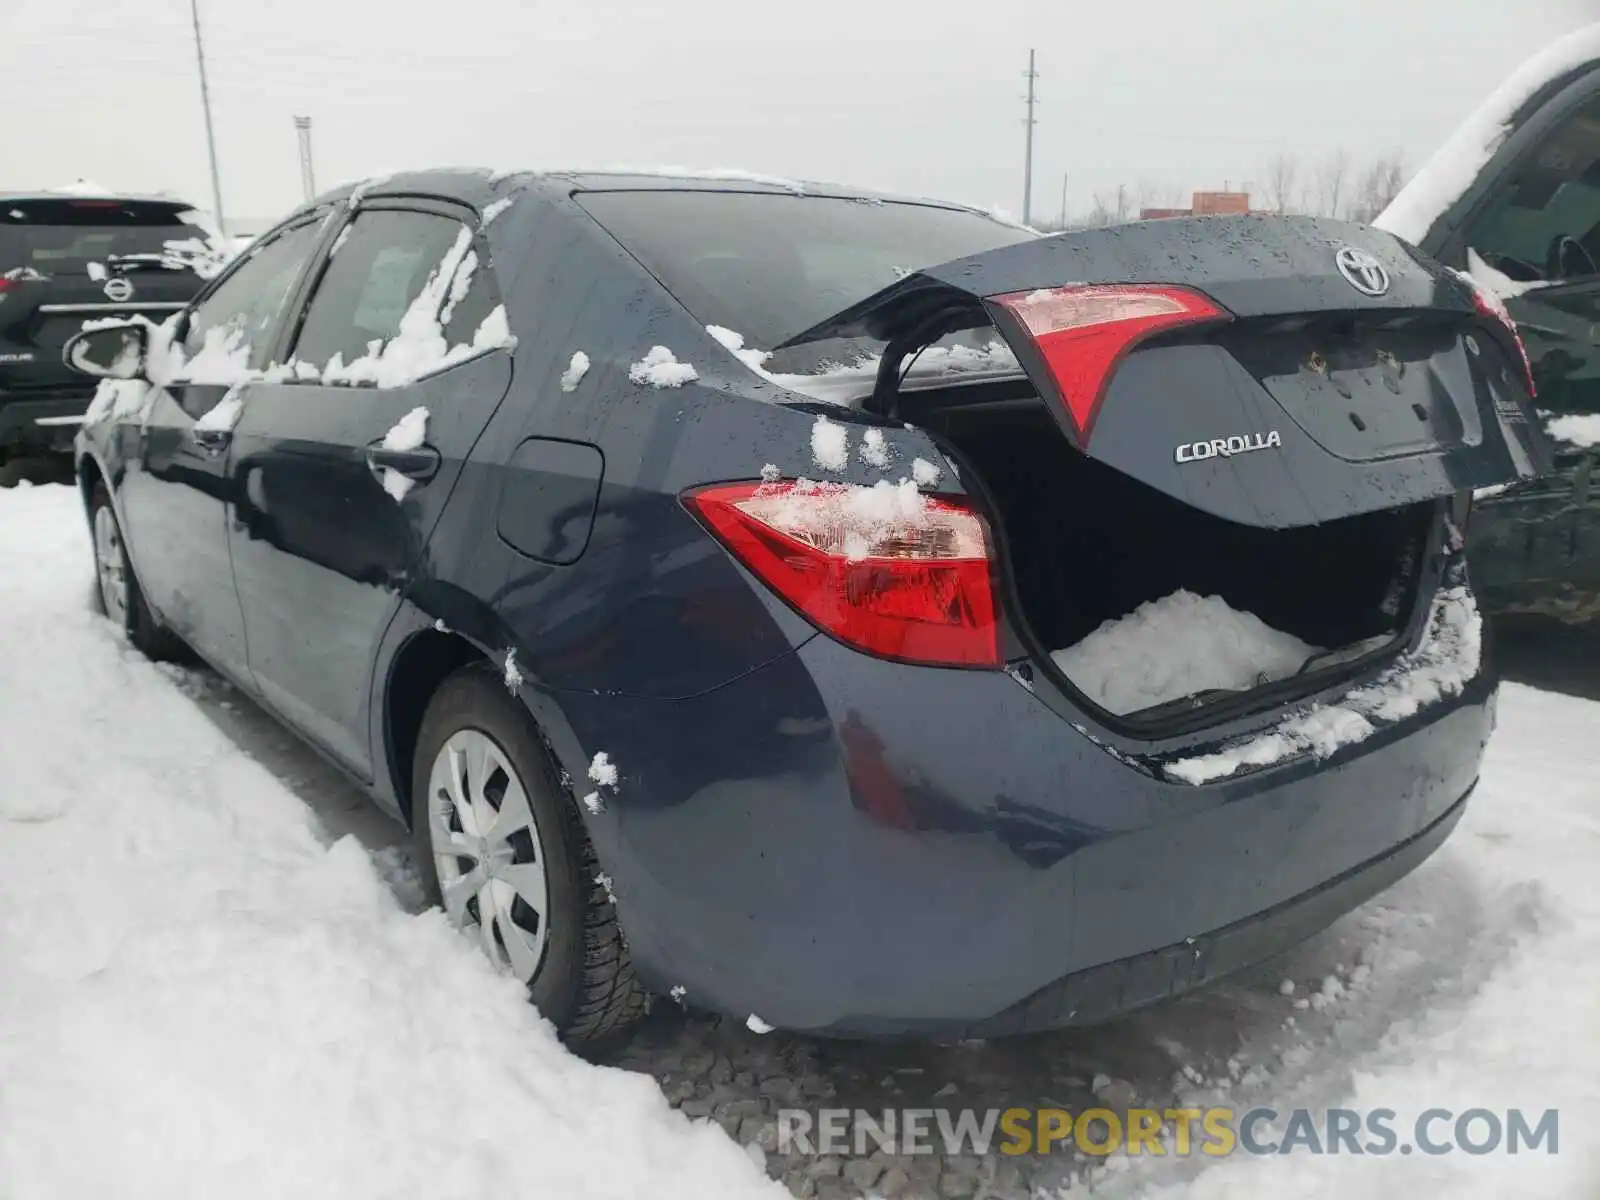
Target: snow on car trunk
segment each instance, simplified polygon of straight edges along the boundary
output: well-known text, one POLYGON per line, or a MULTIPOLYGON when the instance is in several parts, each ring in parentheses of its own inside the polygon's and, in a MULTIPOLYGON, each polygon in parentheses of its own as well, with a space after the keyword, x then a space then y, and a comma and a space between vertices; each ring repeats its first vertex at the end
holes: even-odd
POLYGON ((348 836, 327 846, 305 805, 210 723, 164 673, 120 642, 107 622, 86 610, 92 579, 89 541, 77 490, 53 487, 0 493, 0 605, 5 666, 0 683, 0 965, 0 1079, 4 1079, 0 1143, 0 1190, 20 1196, 674 1196, 688 1198, 782 1196, 718 1128, 671 1112, 651 1079, 588 1065, 567 1053, 513 982, 496 976, 475 946, 449 928, 441 912, 402 912, 361 847, 348 836))
POLYGON ((1074 646, 1054 652, 1051 657, 1078 689, 1111 713, 1127 714, 1212 690, 1238 691, 1291 676, 1321 650, 1292 635, 1276 630, 1252 614, 1236 610, 1220 597, 1181 591, 1141 605, 1127 617, 1107 621, 1074 646))

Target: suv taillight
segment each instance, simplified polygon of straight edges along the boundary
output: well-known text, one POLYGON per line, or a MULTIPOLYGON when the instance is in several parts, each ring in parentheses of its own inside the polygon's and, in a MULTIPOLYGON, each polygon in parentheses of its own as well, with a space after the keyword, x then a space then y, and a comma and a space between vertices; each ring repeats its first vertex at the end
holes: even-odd
POLYGON ((984 521, 965 498, 924 496, 910 483, 872 487, 787 481, 714 485, 685 494, 684 501, 746 568, 817 626, 837 640, 869 654, 905 662, 947 666, 996 667, 1000 665, 990 537, 984 521))
POLYGON ((1073 285, 989 297, 989 301, 1010 313, 1020 323, 1041 354, 1075 426, 1080 444, 1086 442, 1109 379, 1121 359, 1141 340, 1178 327, 1231 319, 1231 314, 1200 293, 1183 287, 1134 285, 1073 285))

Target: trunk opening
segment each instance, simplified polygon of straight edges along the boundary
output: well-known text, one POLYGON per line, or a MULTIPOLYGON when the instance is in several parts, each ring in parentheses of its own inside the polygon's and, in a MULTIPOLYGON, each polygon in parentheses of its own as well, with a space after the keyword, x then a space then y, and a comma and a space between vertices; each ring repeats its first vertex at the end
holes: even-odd
POLYGON ((901 396, 905 417, 942 438, 994 508, 1013 604, 1044 659, 1102 712, 1131 725, 1208 723, 1233 710, 1304 694, 1326 685, 1330 676, 1400 651, 1418 607, 1422 563, 1440 507, 1432 501, 1291 529, 1265 529, 1233 523, 1200 511, 1079 452, 1063 437, 1045 402, 1014 387, 956 399, 952 391, 901 396))

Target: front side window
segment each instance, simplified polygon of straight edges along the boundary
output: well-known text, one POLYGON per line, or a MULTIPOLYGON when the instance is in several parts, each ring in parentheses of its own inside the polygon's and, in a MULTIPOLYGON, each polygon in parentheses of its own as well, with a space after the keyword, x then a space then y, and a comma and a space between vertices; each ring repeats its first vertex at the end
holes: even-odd
POLYGON ((294 361, 314 367, 325 382, 394 384, 441 365, 450 348, 472 345, 475 332, 498 302, 488 266, 480 260, 470 229, 460 221, 433 213, 371 209, 359 212, 338 239, 335 252, 312 297, 293 352, 294 361))
POLYGON ((315 220, 297 225, 252 248, 250 256, 191 310, 184 333, 183 347, 191 382, 233 382, 240 372, 264 370, 286 304, 304 268, 315 251, 321 232, 321 223, 315 220))

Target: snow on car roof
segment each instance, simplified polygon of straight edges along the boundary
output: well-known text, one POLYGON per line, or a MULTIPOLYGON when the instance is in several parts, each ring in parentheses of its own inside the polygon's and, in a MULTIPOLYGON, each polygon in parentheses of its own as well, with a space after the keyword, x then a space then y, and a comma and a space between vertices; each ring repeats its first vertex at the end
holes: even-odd
POLYGON ((1471 188, 1479 173, 1503 143, 1511 127, 1531 99, 1555 83, 1591 65, 1600 66, 1600 22, 1568 34, 1525 62, 1470 115, 1429 159, 1373 224, 1412 242, 1420 242, 1440 216, 1471 188))

